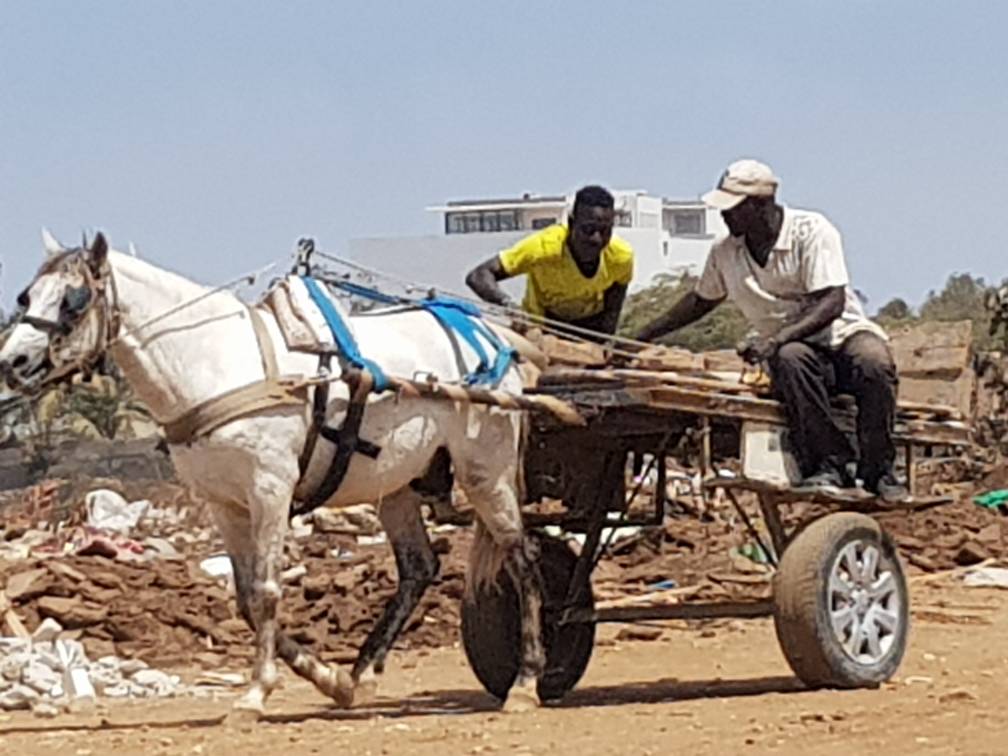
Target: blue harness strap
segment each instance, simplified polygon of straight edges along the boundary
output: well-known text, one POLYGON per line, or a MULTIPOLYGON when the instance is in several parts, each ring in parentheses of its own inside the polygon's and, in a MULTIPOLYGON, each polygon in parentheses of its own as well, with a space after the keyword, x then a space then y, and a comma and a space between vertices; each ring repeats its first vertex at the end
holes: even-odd
POLYGON ((466 385, 487 384, 494 386, 498 385, 515 358, 516 352, 511 346, 507 345, 482 321, 480 311, 472 304, 451 298, 443 297, 435 297, 418 302, 420 307, 428 311, 447 329, 455 331, 473 348, 479 360, 478 367, 464 377, 466 385), (492 363, 483 342, 488 343, 495 353, 492 363))
MULTIPOLYGON (((457 333, 475 352, 479 361, 477 368, 463 377, 466 385, 487 384, 493 386, 498 385, 516 357, 516 351, 483 322, 480 311, 475 305, 449 297, 433 297, 418 301, 384 293, 368 287, 348 281, 332 281, 332 285, 350 294, 389 305, 404 305, 428 311, 448 331, 457 333), (487 345, 494 351, 493 358, 488 353, 487 345)), ((387 380, 376 364, 364 358, 359 352, 356 343, 338 312, 313 279, 302 277, 314 301, 318 305, 331 329, 340 349, 351 362, 359 367, 366 366, 375 377, 375 391, 387 387, 387 380)))
POLYGON ((314 279, 308 276, 300 277, 313 301, 319 309, 326 321, 332 333, 337 346, 344 358, 356 367, 368 370, 374 378, 374 391, 379 392, 389 388, 388 380, 383 370, 374 362, 364 357, 360 352, 356 340, 339 312, 314 279))

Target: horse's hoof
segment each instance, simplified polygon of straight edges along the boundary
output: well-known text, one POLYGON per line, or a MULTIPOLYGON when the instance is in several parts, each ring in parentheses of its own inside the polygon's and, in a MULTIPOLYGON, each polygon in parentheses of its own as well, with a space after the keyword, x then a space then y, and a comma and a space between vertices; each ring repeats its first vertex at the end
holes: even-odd
POLYGON ((509 714, 528 712, 538 709, 540 705, 540 700, 538 696, 534 691, 523 688, 515 687, 509 693, 507 698, 502 707, 502 711, 509 714))
POLYGON ((366 706, 371 704, 377 699, 378 681, 374 678, 359 681, 354 690, 353 697, 354 703, 358 706, 366 706))
POLYGON ((319 687, 322 692, 329 697, 341 708, 350 708, 355 702, 355 687, 352 677, 342 669, 335 667, 330 669, 328 676, 319 687))
POLYGON ((241 728, 246 728, 256 723, 264 716, 265 712, 263 702, 255 697, 244 696, 235 702, 231 710, 225 719, 225 724, 230 727, 241 728))

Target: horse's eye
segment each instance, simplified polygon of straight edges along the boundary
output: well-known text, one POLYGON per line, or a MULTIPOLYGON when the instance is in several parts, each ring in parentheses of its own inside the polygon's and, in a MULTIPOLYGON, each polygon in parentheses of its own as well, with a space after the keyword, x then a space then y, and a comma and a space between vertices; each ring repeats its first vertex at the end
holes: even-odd
POLYGON ((78 316, 83 313, 90 301, 91 297, 91 290, 86 286, 69 288, 65 294, 61 303, 61 313, 70 316, 78 316))
POLYGON ((28 291, 29 290, 25 289, 18 294, 16 301, 17 305, 21 308, 26 309, 29 307, 29 296, 28 291))

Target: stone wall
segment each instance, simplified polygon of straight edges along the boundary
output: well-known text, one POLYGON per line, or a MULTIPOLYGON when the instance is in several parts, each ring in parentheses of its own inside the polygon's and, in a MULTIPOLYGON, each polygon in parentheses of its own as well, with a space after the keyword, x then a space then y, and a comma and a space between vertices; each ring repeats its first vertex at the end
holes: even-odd
POLYGON ((157 437, 125 441, 94 439, 84 439, 65 442, 44 452, 41 458, 32 459, 22 446, 0 450, 0 491, 26 487, 44 478, 114 478, 122 480, 174 480, 174 470, 167 452, 160 446, 157 437))

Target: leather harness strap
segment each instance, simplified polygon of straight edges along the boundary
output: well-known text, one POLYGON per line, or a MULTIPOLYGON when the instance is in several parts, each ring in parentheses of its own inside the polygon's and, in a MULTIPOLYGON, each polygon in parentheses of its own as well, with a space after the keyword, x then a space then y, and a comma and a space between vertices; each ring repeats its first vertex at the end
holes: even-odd
MULTIPOLYGON (((323 405, 321 422, 313 422, 313 429, 316 433, 311 445, 313 451, 318 435, 336 446, 335 453, 320 487, 302 501, 291 502, 290 517, 310 512, 323 504, 339 489, 347 473, 351 459, 356 452, 375 459, 380 452, 380 447, 360 438, 359 433, 368 397, 374 386, 374 377, 370 371, 344 365, 342 378, 350 390, 350 396, 343 422, 339 428, 331 428, 324 424, 324 409, 323 405)), ((307 460, 302 453, 302 459, 305 469, 312 453, 306 445, 307 460)))
POLYGON ((166 440, 172 444, 187 444, 229 422, 261 410, 285 406, 301 406, 307 401, 307 389, 304 381, 279 377, 275 350, 264 321, 254 307, 247 307, 248 312, 258 344, 265 376, 262 380, 236 388, 198 404, 164 425, 166 440))
MULTIPOLYGON (((312 401, 312 411, 311 422, 307 431, 305 443, 298 460, 299 468, 299 477, 303 478, 313 455, 321 429, 325 424, 329 393, 330 381, 323 381, 315 386, 312 401)), ((319 375, 327 375, 330 369, 331 353, 322 353, 319 358, 319 375)))

